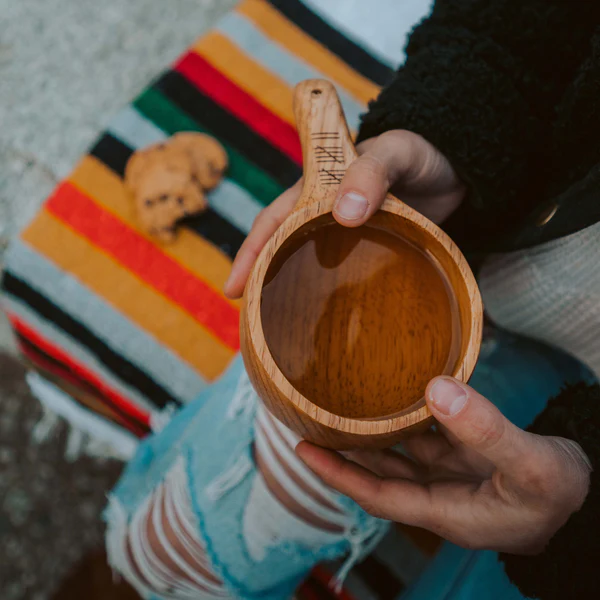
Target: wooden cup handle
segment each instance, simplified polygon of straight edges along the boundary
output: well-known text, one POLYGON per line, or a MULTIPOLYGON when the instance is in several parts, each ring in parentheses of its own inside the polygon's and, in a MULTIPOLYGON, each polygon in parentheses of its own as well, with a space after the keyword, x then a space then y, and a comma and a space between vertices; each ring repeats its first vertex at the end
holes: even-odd
POLYGON ((294 96, 294 111, 303 153, 303 166, 304 176, 303 191, 294 211, 300 210, 316 202, 325 203, 328 210, 332 210, 337 196, 338 189, 347 168, 357 156, 339 98, 333 85, 324 79, 304 80, 296 86, 294 96))

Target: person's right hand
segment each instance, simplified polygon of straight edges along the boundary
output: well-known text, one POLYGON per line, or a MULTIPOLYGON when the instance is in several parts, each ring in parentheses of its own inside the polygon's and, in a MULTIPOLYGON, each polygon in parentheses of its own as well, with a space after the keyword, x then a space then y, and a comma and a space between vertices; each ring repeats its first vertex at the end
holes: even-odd
MULTIPOLYGON (((355 227, 363 224, 379 209, 389 191, 436 223, 442 223, 459 205, 466 194, 466 187, 458 177, 448 160, 432 145, 418 134, 403 130, 393 130, 363 142, 357 148, 360 156, 349 166, 341 184, 332 215, 342 226, 355 227)), ((242 245, 236 257, 224 289, 226 295, 231 298, 241 297, 252 266, 264 245, 291 212, 301 193, 302 179, 281 195, 258 215, 248 236, 242 245)))

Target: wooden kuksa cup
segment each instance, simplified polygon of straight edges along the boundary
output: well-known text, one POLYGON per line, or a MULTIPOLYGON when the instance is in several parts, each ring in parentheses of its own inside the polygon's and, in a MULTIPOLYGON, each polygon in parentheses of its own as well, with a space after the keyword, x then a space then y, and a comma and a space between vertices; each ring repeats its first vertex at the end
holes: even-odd
MULTIPOLYGON (((447 314, 437 316, 418 268, 390 272, 372 291, 365 312, 384 332, 391 315, 398 315, 408 300, 419 295, 424 311, 429 310, 425 335, 408 343, 404 338, 362 349, 363 361, 334 368, 347 351, 343 340, 323 335, 323 347, 316 347, 308 376, 313 373, 318 384, 307 398, 284 375, 274 358, 264 331, 286 330, 290 358, 305 361, 305 327, 292 310, 280 311, 276 328, 266 326, 261 309, 264 287, 272 277, 271 273, 287 248, 313 228, 333 223, 331 214, 344 171, 357 156, 335 88, 324 80, 306 80, 295 88, 294 109, 303 151, 304 171, 303 191, 293 211, 263 248, 251 272, 245 290, 241 318, 241 349, 248 375, 258 394, 275 417, 305 439, 332 449, 361 449, 391 447, 407 434, 428 427, 431 417, 423 396, 427 381, 444 372, 466 383, 474 368, 480 347, 483 309, 478 287, 466 260, 453 242, 440 228, 393 196, 388 195, 381 209, 370 220, 368 226, 398 236, 415 248, 415 256, 428 256, 437 265, 454 299, 453 321, 460 335, 452 338, 447 314), (397 371, 385 376, 384 366, 397 356, 403 356, 402 371, 406 374, 402 389, 411 391, 397 396, 397 371), (438 364, 455 341, 455 357, 445 372, 438 364)), ((311 307, 316 291, 305 283, 309 279, 316 287, 320 283, 298 271, 282 291, 288 306, 311 307)), ((336 299, 334 317, 344 313, 344 297, 336 299)), ((326 242, 335 251, 336 235, 326 242)), ((331 232, 340 231, 340 226, 332 226, 331 232)))

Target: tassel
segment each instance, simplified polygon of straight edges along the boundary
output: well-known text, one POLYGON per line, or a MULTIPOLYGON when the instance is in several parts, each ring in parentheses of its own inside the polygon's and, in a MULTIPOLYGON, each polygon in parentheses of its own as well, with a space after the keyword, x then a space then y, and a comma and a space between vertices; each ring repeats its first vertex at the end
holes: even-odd
POLYGON ((84 447, 85 437, 84 433, 80 430, 72 426, 69 429, 68 439, 65 451, 65 459, 69 462, 75 462, 81 456, 84 447))
POLYGON ((381 527, 381 523, 377 523, 361 533, 357 527, 353 527, 348 531, 347 536, 350 543, 350 553, 342 565, 335 577, 330 584, 336 594, 341 594, 344 583, 349 573, 360 560, 374 549, 387 531, 385 527, 381 527))
POLYGON ((107 551, 107 561, 112 573, 112 577, 113 583, 118 584, 121 580, 119 569, 123 564, 124 558, 124 552, 122 540, 123 533, 127 527, 127 515, 124 508, 114 495, 110 494, 107 496, 108 504, 104 517, 107 524, 105 535, 105 543, 107 551))
POLYGON ((32 432, 32 436, 34 443, 40 445, 49 439, 54 433, 60 422, 58 415, 44 405, 42 403, 43 415, 34 428, 32 432))
POLYGON ((205 495, 209 501, 213 503, 219 500, 243 481, 250 473, 254 467, 253 463, 248 455, 244 453, 227 469, 210 483, 205 489, 205 495))

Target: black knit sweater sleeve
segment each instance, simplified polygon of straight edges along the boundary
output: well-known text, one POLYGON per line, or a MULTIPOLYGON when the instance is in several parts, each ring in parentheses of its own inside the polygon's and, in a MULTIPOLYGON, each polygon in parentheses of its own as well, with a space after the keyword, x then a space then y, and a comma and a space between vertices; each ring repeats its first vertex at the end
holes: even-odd
POLYGON ((600 386, 580 384, 567 388, 556 398, 551 400, 546 410, 538 417, 529 430, 538 434, 563 437, 577 441, 589 457, 596 472, 592 474, 589 492, 582 508, 571 516, 568 522, 553 537, 543 553, 530 557, 500 554, 508 576, 526 597, 544 600, 561 600, 597 597, 600 586, 600 573, 596 560, 600 553, 600 479, 597 474, 600 467, 600 386))
POLYGON ((487 224, 498 228, 499 220, 512 220, 529 209, 545 185, 544 167, 551 151, 551 125, 555 108, 589 48, 590 39, 597 22, 594 11, 598 12, 597 3, 566 0, 437 0, 431 15, 414 30, 407 45, 407 59, 392 81, 370 105, 359 132, 359 141, 392 129, 406 129, 421 134, 446 155, 462 178, 471 186, 472 193, 461 220, 472 224, 473 234, 482 233, 487 224))

